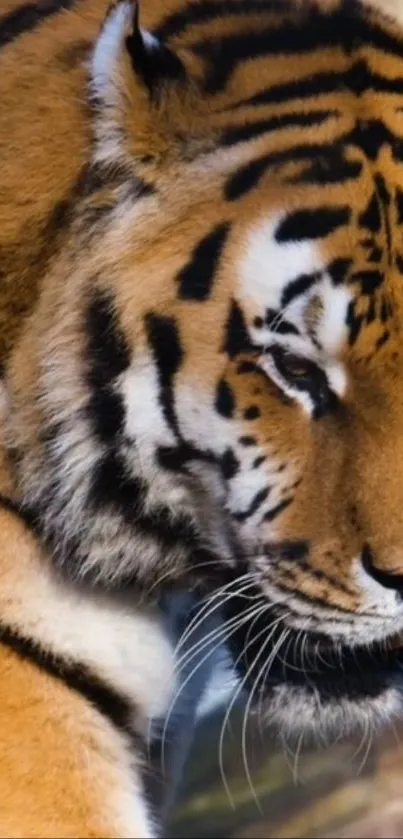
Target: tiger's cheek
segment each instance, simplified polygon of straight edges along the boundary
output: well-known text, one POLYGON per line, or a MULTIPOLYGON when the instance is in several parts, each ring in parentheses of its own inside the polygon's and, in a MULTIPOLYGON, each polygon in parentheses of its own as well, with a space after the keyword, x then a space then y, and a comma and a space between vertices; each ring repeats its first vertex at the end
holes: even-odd
MULTIPOLYGON (((304 501, 308 494, 302 485, 302 480, 310 461, 312 444, 309 424, 298 406, 283 397, 249 356, 241 356, 228 367, 221 381, 216 401, 216 410, 233 424, 233 436, 230 448, 226 451, 223 464, 224 479, 227 485, 227 507, 243 538, 247 537, 262 544, 275 538, 286 538, 295 532, 295 509, 306 509, 304 501), (299 491, 304 498, 298 496, 299 491)), ((297 528, 302 538, 305 516, 299 515, 297 528)))

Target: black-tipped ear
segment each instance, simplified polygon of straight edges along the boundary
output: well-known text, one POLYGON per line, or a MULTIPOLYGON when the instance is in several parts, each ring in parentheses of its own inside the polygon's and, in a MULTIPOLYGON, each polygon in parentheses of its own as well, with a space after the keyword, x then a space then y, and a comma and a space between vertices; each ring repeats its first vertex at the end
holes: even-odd
POLYGON ((141 30, 139 22, 139 3, 133 2, 133 31, 126 38, 126 46, 136 75, 140 77, 149 89, 152 94, 156 93, 161 84, 165 81, 184 81, 186 76, 184 65, 174 52, 167 47, 152 34, 141 30))

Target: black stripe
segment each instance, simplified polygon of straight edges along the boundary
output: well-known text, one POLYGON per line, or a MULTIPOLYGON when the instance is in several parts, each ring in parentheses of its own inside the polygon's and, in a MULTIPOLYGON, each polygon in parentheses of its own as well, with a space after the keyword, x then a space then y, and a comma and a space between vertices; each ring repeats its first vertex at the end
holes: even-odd
POLYGON ((31 662, 51 676, 66 684, 66 686, 82 696, 120 730, 133 737, 134 729, 133 708, 129 702, 113 688, 103 682, 84 665, 71 662, 52 652, 45 650, 33 639, 22 635, 17 631, 6 625, 0 623, 0 642, 12 650, 20 657, 31 662))
POLYGON ((174 379, 182 363, 183 351, 181 346, 179 329, 174 318, 150 313, 145 318, 145 324, 149 345, 152 350, 158 374, 160 389, 160 400, 166 421, 175 434, 180 437, 180 432, 174 406, 174 379))
POLYGON ((164 469, 175 472, 182 471, 190 461, 200 461, 212 464, 216 464, 216 459, 211 452, 199 450, 191 444, 181 441, 178 445, 172 446, 158 446, 156 452, 156 459, 160 466, 164 469))
POLYGON ((390 340, 391 336, 390 332, 387 329, 377 340, 375 346, 375 351, 378 351, 390 340))
POLYGON ((375 175, 375 180, 377 191, 383 212, 387 246, 387 253, 389 264, 393 266, 393 258, 392 235, 390 216, 390 207, 392 202, 392 198, 384 178, 381 174, 375 175))
POLYGON ((140 478, 131 476, 127 471, 124 461, 117 453, 108 452, 99 463, 93 473, 89 495, 89 500, 93 509, 111 509, 116 511, 126 524, 141 536, 146 535, 156 540, 167 550, 180 546, 197 547, 198 543, 198 535, 192 519, 184 512, 173 513, 171 509, 161 503, 145 510, 147 497, 148 487, 147 483, 140 478))
POLYGON ((239 438, 239 442, 242 446, 249 447, 253 447, 257 445, 257 443, 256 438, 251 435, 243 435, 239 438))
POLYGON ((403 222, 403 191, 397 187, 395 194, 395 203, 397 211, 397 216, 398 223, 400 226, 403 222))
POLYGON ((352 274, 351 279, 355 282, 359 282, 361 286, 361 294, 371 296, 380 285, 384 282, 385 277, 383 271, 379 271, 375 269, 368 269, 366 270, 358 271, 352 274))
POLYGON ((218 225, 212 230, 196 245, 189 261, 181 271, 177 279, 179 287, 179 295, 180 299, 202 302, 208 299, 212 291, 215 277, 221 253, 224 247, 230 228, 226 222, 218 225))
POLYGON ((337 286, 346 283, 348 280, 348 276, 352 263, 352 259, 344 259, 340 258, 334 260, 326 266, 324 273, 330 275, 332 280, 333 284, 337 286))
POLYGON ((248 374, 253 374, 261 376, 265 380, 267 381, 267 375, 256 362, 248 360, 243 360, 238 364, 237 369, 237 374, 241 375, 248 374))
POLYGON ((403 161, 403 143, 402 138, 395 134, 379 119, 359 121, 354 129, 349 134, 342 138, 345 143, 354 145, 361 149, 370 160, 375 161, 378 156, 380 151, 383 146, 390 147, 393 158, 398 161, 403 161))
POLYGON ((67 10, 71 8, 76 4, 76 0, 43 0, 38 2, 25 4, 0 17, 0 48, 5 46, 10 43, 23 34, 31 31, 39 26, 45 20, 63 10, 67 10))
POLYGON ((234 518, 241 523, 246 521, 255 514, 261 505, 265 502, 268 497, 272 487, 265 487, 257 492, 246 511, 238 512, 233 514, 234 518))
POLYGON ((222 134, 219 141, 223 146, 227 146, 252 139, 266 133, 276 132, 286 128, 309 127, 319 125, 332 117, 336 117, 339 113, 334 110, 318 110, 316 111, 284 114, 275 116, 267 119, 234 126, 226 129, 222 134))
POLYGON ((344 149, 341 147, 338 149, 327 151, 322 155, 318 157, 296 175, 284 178, 286 182, 294 184, 306 184, 322 185, 338 183, 342 184, 352 180, 356 180, 362 172, 363 164, 360 160, 350 160, 346 159, 344 149))
MULTIPOLYGON (((217 20, 218 18, 240 16, 238 15, 267 14, 274 10, 278 10, 278 3, 274 1, 262 3, 261 0, 226 0, 205 0, 201 2, 191 2, 186 4, 185 8, 169 14, 153 33, 162 41, 170 38, 179 36, 191 26, 217 20)), ((283 11, 290 5, 287 0, 283 0, 283 11)))
MULTIPOLYGON (((298 571, 304 572, 307 576, 320 582, 327 582, 332 586, 334 590, 342 592, 350 596, 354 594, 353 590, 346 585, 340 580, 333 576, 328 574, 321 570, 312 566, 306 558, 306 551, 304 557, 298 557, 298 566, 297 564, 298 571)), ((287 555, 286 560, 290 559, 287 555)))
POLYGON ((338 228, 347 224, 351 215, 351 210, 347 207, 336 207, 320 206, 313 209, 297 210, 287 215, 285 219, 280 223, 276 231, 275 236, 276 241, 280 243, 286 243, 290 241, 299 241, 305 239, 318 239, 329 235, 334 232, 338 228))
MULTIPOLYGON (((294 324, 282 317, 281 311, 269 308, 266 311, 264 320, 261 325, 265 325, 271 329, 277 334, 293 334, 300 335, 298 328, 294 324)), ((255 320, 255 324, 257 327, 256 318, 255 320)))
POLYGON ((222 350, 228 354, 231 359, 240 353, 253 351, 254 348, 250 339, 246 322, 242 311, 238 303, 234 300, 231 305, 226 322, 224 340, 222 350))
POLYGON ((256 187, 267 168, 267 160, 271 155, 266 156, 253 160, 249 163, 243 166, 234 174, 229 177, 225 185, 224 192, 225 199, 229 201, 233 201, 238 199, 251 190, 256 187))
POLYGON ((375 190, 366 208, 359 217, 359 225, 372 233, 377 233, 381 231, 382 227, 382 219, 380 203, 376 192, 375 190))
MULTIPOLYGON (((389 147, 396 161, 403 161, 403 140, 398 137, 378 119, 357 124, 353 130, 340 136, 337 141, 329 144, 299 144, 287 149, 262 155, 241 167, 228 178, 224 190, 224 197, 230 201, 236 200, 258 185, 261 178, 269 168, 284 166, 289 163, 308 162, 312 167, 305 173, 306 179, 323 183, 338 181, 340 177, 344 180, 360 175, 362 164, 357 161, 349 161, 345 159, 343 150, 350 145, 357 147, 371 160, 375 160, 383 146, 389 147), (337 177, 332 172, 335 162, 337 167, 335 170, 337 177)), ((294 179, 304 181, 304 173, 294 179)))
POLYGON ((233 415, 235 407, 235 401, 233 389, 225 379, 221 378, 219 381, 216 392, 215 403, 215 410, 222 416, 226 418, 231 418, 233 415))
POLYGON ((87 345, 85 349, 84 364, 87 371, 86 378, 90 394, 87 407, 87 413, 91 421, 94 432, 103 443, 109 443, 124 428, 125 410, 122 394, 116 389, 116 382, 119 376, 127 370, 130 364, 131 352, 119 322, 111 293, 99 288, 94 288, 86 308, 84 330, 87 337, 87 345))
POLYGON ((251 405, 250 407, 245 410, 243 415, 246 420, 249 421, 253 421, 261 416, 261 412, 259 407, 255 405, 251 405))
MULTIPOLYGON (((403 38, 399 39, 395 38, 376 26, 372 26, 360 13, 358 4, 343 4, 342 8, 331 14, 324 14, 311 7, 291 20, 252 31, 232 34, 218 38, 206 39, 193 45, 194 50, 209 61, 209 67, 205 83, 206 92, 215 93, 223 90, 238 65, 248 60, 254 60, 260 56, 291 55, 297 56, 338 46, 347 56, 362 46, 368 45, 383 52, 403 57, 403 38)), ((353 91, 358 77, 357 62, 353 67, 351 76, 346 76, 345 83, 350 85, 353 91)))
POLYGON ((3 509, 19 518, 28 529, 33 532, 36 537, 38 534, 38 523, 35 515, 23 505, 0 493, 0 509, 3 509))
MULTIPOLYGON (((378 26, 371 24, 364 16, 366 11, 362 10, 363 17, 360 22, 359 36, 362 44, 366 44, 374 49, 378 49, 382 52, 403 58, 403 36, 396 37, 378 26)), ((353 41, 358 37, 353 35, 353 41)))
POLYGON ((349 334, 349 345, 352 346, 357 340, 365 321, 364 315, 360 315, 356 313, 356 301, 352 300, 349 304, 347 311, 346 323, 348 328, 349 334))
POLYGON ((121 163, 115 164, 112 168, 106 164, 98 162, 84 165, 72 189, 71 199, 76 204, 79 199, 91 198, 98 192, 107 188, 114 189, 125 186, 130 190, 130 196, 135 200, 155 194, 155 189, 153 185, 145 181, 140 177, 134 174, 130 167, 121 163))
POLYGON ((101 288, 94 288, 86 310, 86 317, 85 330, 88 337, 88 350, 91 361, 91 370, 97 385, 108 385, 128 369, 130 361, 131 352, 121 328, 115 308, 112 295, 101 288))
MULTIPOLYGON (((350 608, 345 608, 333 602, 328 602, 320 597, 311 596, 295 588, 296 581, 294 577, 283 568, 283 578, 288 580, 292 585, 285 585, 277 579, 270 580, 273 586, 278 589, 281 593, 286 595, 293 594, 297 603, 300 602, 312 606, 317 606, 328 611, 330 610, 349 617, 350 620, 345 621, 354 625, 354 619, 351 619, 352 612, 350 608)), ((326 616, 318 615, 310 615, 310 621, 314 618, 319 622, 324 618, 326 621, 326 616)), ((300 613, 294 609, 293 612, 290 607, 289 612, 297 617, 301 617, 300 613)), ((343 618, 342 624, 346 623, 343 618)), ((288 603, 287 608, 288 611, 288 603)))
MULTIPOLYGON (((228 178, 224 190, 225 198, 230 201, 237 200, 257 185, 260 179, 268 169, 296 162, 303 161, 311 162, 328 154, 332 154, 339 147, 335 143, 327 144, 313 144, 300 144, 278 152, 272 152, 261 156, 244 165, 228 178)), ((343 142, 345 138, 341 136, 339 143, 343 142)))
POLYGON ((281 306, 282 308, 288 305, 295 298, 305 293, 320 280, 321 276, 322 275, 318 272, 310 274, 304 274, 299 276, 288 284, 282 293, 281 302, 281 306))
POLYGON ((295 54, 296 58, 300 55, 309 53, 317 49, 324 50, 328 48, 348 45, 353 34, 348 30, 350 22, 348 18, 343 19, 343 33, 340 26, 341 22, 337 15, 321 15, 314 12, 277 25, 262 27, 255 30, 202 40, 194 44, 192 48, 198 54, 210 62, 204 86, 206 92, 213 94, 223 91, 239 64, 264 56, 289 55, 295 54))
POLYGON ((264 514, 264 521, 271 522, 286 509, 292 502, 293 498, 287 498, 281 501, 270 510, 264 514))
POLYGON ((221 469, 224 479, 228 481, 234 478, 239 471, 240 464, 233 451, 228 447, 221 458, 221 469))
POLYGON ((345 82, 344 74, 335 72, 313 74, 298 80, 275 84, 249 97, 244 98, 229 106, 227 110, 234 110, 242 107, 289 103, 294 99, 316 98, 321 95, 334 92, 338 90, 343 90, 345 82))
POLYGON ((366 90, 403 95, 403 80, 399 78, 388 78, 371 71, 363 61, 358 61, 347 72, 339 72, 333 71, 316 73, 297 80, 276 84, 264 89, 249 97, 244 98, 229 106, 225 110, 234 110, 245 107, 253 107, 274 104, 290 103, 293 99, 301 99, 314 98, 331 93, 348 89, 358 94, 366 90))
POLYGON ((388 78, 372 71, 368 66, 364 60, 359 60, 347 71, 344 77, 345 81, 345 87, 359 95, 366 91, 370 91, 401 95, 403 92, 403 82, 402 78, 388 78))

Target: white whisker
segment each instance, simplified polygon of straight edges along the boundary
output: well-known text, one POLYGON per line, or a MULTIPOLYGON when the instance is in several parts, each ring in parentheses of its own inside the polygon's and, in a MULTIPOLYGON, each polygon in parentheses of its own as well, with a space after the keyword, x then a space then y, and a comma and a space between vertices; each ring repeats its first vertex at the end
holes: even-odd
MULTIPOLYGON (((228 707, 222 724, 219 743, 219 763, 221 775, 226 792, 232 807, 234 808, 234 803, 225 775, 223 756, 223 747, 226 727, 227 727, 231 712, 244 687, 248 680, 251 670, 253 670, 257 660, 259 660, 261 654, 265 649, 271 638, 277 625, 281 622, 282 618, 278 618, 273 623, 259 631, 259 633, 250 640, 247 646, 244 646, 235 663, 235 667, 239 660, 246 652, 249 646, 253 643, 265 632, 270 632, 259 655, 248 669, 244 677, 240 683, 228 707)), ((267 609, 267 603, 262 608, 262 615, 267 609)))
MULTIPOLYGON (((164 748, 166 734, 174 707, 180 695, 190 681, 207 660, 215 651, 222 641, 222 638, 218 643, 206 652, 187 676, 183 683, 181 683, 171 702, 165 719, 162 735, 161 762, 163 775, 165 773, 165 746, 164 748)), ((239 621, 223 636, 225 640, 232 636, 241 626, 251 618, 249 612, 245 617, 243 614, 239 617, 239 621)))
MULTIPOLYGON (((247 756, 247 723, 254 695, 263 674, 266 673, 267 668, 266 661, 259 671, 249 695, 245 708, 243 718, 241 739, 242 745, 242 752, 245 771, 246 776, 256 804, 260 812, 263 813, 260 804, 255 792, 249 768, 247 756)), ((271 660, 274 660, 277 651, 281 646, 287 636, 289 629, 284 629, 271 654, 271 660)), ((264 653, 272 637, 270 635, 263 644, 261 649, 255 659, 253 666, 253 670, 264 653)), ((248 675, 250 675, 252 668, 251 668, 248 675)))
MULTIPOLYGON (((211 594, 201 608, 197 610, 195 615, 189 623, 180 638, 174 652, 175 656, 177 655, 187 639, 206 618, 206 611, 209 616, 219 609, 222 604, 222 595, 229 589, 234 586, 249 580, 249 588, 252 584, 253 576, 251 572, 243 575, 235 580, 233 580, 221 587, 212 596, 211 594), (209 607, 216 602, 215 608, 208 612, 209 607)), ((237 590, 231 594, 234 598, 237 594, 237 590)))
POLYGON ((215 627, 184 652, 182 656, 175 664, 175 668, 177 675, 188 665, 191 660, 213 641, 225 635, 228 630, 238 623, 241 618, 246 617, 251 617, 255 612, 258 607, 251 605, 248 609, 215 627))

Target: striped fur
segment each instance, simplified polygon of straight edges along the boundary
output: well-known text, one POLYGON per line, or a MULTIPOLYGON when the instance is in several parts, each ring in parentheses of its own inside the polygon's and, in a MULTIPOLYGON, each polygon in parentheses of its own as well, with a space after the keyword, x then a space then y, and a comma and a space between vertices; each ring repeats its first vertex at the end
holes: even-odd
MULTIPOLYGON (((402 582, 403 380, 401 370, 403 175, 403 26, 398 3, 366 0, 149 0, 140 11, 130 0, 120 0, 107 10, 104 0, 23 3, 7 0, 0 14, 0 249, 1 263, 0 350, 9 393, 7 436, 20 503, 68 584, 95 583, 109 591, 128 585, 217 585, 224 580, 252 579, 257 602, 271 610, 252 667, 252 682, 261 679, 287 640, 297 649, 308 636, 311 649, 363 649, 403 631, 402 582), (281 636, 269 634, 272 617, 279 621, 281 636)), ((292 686, 293 707, 307 706, 306 727, 341 719, 376 719, 400 709, 401 697, 390 674, 378 673, 357 692, 357 674, 322 691, 322 709, 308 684, 292 686)), ((279 718, 287 705, 280 673, 268 704, 279 718)))
POLYGON ((174 684, 172 650, 154 609, 134 608, 133 597, 114 597, 76 591, 58 579, 16 504, 10 500, 13 490, 2 447, 0 466, 0 670, 1 676, 0 705, 0 832, 3 837, 143 837, 156 836, 156 825, 145 792, 147 755, 146 744, 151 717, 163 714, 169 703, 174 684))

